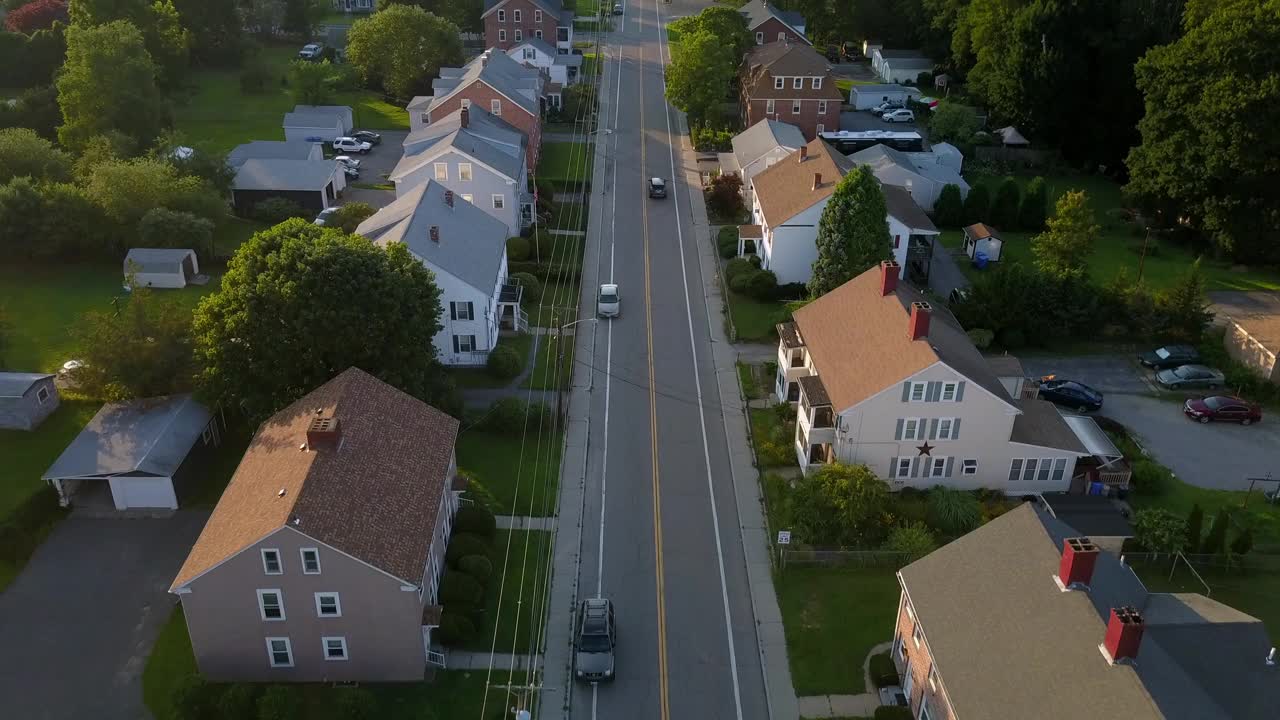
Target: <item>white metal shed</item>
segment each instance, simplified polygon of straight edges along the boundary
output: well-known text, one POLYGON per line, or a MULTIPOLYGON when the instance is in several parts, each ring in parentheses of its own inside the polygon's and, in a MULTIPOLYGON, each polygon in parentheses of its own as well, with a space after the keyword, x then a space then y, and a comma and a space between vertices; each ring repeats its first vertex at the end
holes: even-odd
POLYGON ((198 259, 193 249, 134 248, 129 251, 124 262, 123 267, 127 287, 132 274, 132 286, 162 288, 183 288, 199 274, 198 259))

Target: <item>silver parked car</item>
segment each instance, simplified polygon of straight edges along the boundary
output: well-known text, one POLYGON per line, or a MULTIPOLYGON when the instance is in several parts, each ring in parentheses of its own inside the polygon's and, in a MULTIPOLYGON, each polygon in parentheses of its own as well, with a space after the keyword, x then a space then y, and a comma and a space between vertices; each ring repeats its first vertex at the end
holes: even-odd
POLYGON ((619 316, 620 312, 620 299, 618 291, 618 286, 615 284, 604 284, 599 287, 597 307, 598 309, 598 316, 606 318, 613 318, 619 316))
POLYGON ((1225 380, 1224 375, 1221 371, 1202 365, 1183 365, 1175 368, 1162 370, 1156 373, 1156 378, 1160 385, 1170 389, 1201 388, 1213 389, 1223 385, 1225 380))

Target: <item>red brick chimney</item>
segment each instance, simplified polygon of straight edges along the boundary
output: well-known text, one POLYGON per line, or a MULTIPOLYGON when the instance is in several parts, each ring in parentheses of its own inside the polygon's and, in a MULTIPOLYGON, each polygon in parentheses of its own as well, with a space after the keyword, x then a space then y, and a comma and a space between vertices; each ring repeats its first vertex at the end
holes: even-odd
POLYGON ((1144 629, 1144 622, 1142 616, 1134 607, 1112 608, 1109 619, 1102 648, 1110 663, 1136 659, 1144 629))
POLYGON ((438 244, 440 242, 440 238, 439 227, 433 224, 430 228, 429 234, 431 241, 438 244))
POLYGON ((887 296, 893 293, 896 289, 898 282, 900 272, 900 268, 899 264, 892 260, 880 262, 881 278, 881 290, 882 296, 887 296))
POLYGON ((1099 552, 1098 547, 1087 538, 1082 537, 1064 538, 1063 554, 1061 558, 1058 579, 1063 590, 1081 586, 1088 587, 1090 583, 1099 552))
POLYGON ((462 107, 460 111, 460 126, 465 129, 469 127, 469 109, 466 107, 462 107))
POLYGON ((454 206, 454 194, 452 190, 446 190, 444 194, 444 199, 446 204, 451 208, 454 206))
POLYGON ((324 415, 323 409, 317 409, 310 422, 306 434, 306 441, 309 450, 332 452, 339 448, 342 438, 341 429, 337 418, 324 415))
POLYGON ((822 181, 822 177, 821 173, 814 173, 813 180, 812 190, 814 191, 818 190, 821 185, 822 181))
POLYGON ((803 163, 807 159, 808 153, 807 146, 801 146, 799 149, 798 162, 803 163))
POLYGON ((931 312, 931 306, 926 302, 912 302, 909 323, 909 337, 913 341, 928 337, 931 312))

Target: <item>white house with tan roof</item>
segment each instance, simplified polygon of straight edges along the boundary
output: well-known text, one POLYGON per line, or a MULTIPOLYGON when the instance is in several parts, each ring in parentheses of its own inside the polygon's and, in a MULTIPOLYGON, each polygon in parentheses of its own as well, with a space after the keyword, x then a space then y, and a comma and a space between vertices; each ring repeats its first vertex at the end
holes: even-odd
POLYGON ((1041 400, 1021 397, 1034 394, 1018 377, 1001 377, 978 351, 947 309, 932 307, 921 293, 898 281, 899 267, 884 262, 796 311, 793 323, 779 325, 777 398, 797 403, 796 454, 805 472, 823 463, 864 464, 896 489, 944 484, 962 489, 993 488, 1013 495, 1069 491, 1077 459, 1091 454, 1053 405, 1041 400))
MULTIPOLYGON (((816 241, 819 220, 836 186, 857 165, 822 139, 816 139, 756 174, 753 179, 752 224, 740 228, 739 255, 748 254, 747 240, 752 240, 764 268, 773 271, 781 284, 808 282, 817 253, 816 241)), ((886 204, 886 237, 892 246, 895 260, 900 267, 917 269, 926 275, 938 230, 905 189, 891 185, 881 184, 886 204)))

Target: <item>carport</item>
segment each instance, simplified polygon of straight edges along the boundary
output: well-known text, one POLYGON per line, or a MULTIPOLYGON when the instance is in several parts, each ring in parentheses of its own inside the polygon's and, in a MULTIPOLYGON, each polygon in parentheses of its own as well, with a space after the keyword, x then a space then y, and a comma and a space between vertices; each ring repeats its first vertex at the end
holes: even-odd
POLYGON ((1063 415, 1064 420, 1091 456, 1078 460, 1075 475, 1072 479, 1070 492, 1092 495, 1104 495, 1120 491, 1127 491, 1131 475, 1131 470, 1122 453, 1093 418, 1079 415, 1063 415))

